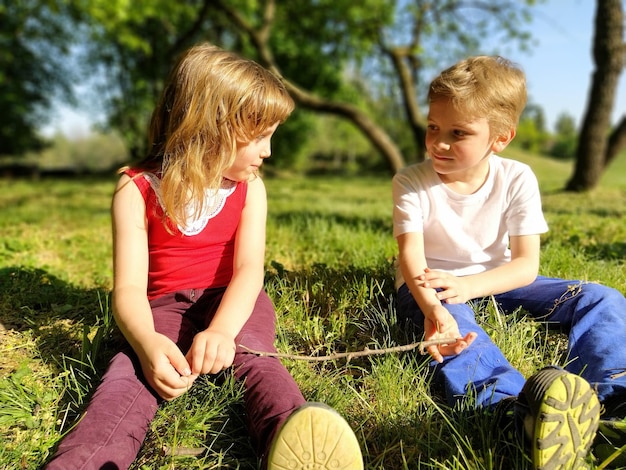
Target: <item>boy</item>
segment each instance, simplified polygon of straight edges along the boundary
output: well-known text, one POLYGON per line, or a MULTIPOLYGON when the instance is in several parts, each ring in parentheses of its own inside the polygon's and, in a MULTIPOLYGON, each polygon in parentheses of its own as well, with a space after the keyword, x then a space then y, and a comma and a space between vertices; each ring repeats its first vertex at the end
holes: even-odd
POLYGON ((606 408, 602 419, 611 418, 616 404, 626 402, 626 377, 617 373, 626 366, 626 300, 617 290, 596 284, 539 277, 540 234, 547 231, 536 178, 527 165, 497 156, 515 137, 517 123, 526 103, 525 73, 502 57, 479 56, 463 60, 440 74, 430 85, 428 125, 425 142, 429 159, 400 171, 393 179, 394 232, 399 248, 399 266, 397 278, 399 319, 412 319, 423 331, 425 340, 443 337, 459 338, 455 344, 428 347, 435 379, 444 383, 446 399, 451 406, 471 395, 477 407, 489 409, 504 399, 513 400, 523 422, 534 467, 543 469, 574 468, 581 464, 592 444, 599 423, 601 404, 606 408), (560 325, 569 336, 569 362, 565 368, 547 367, 527 380, 512 366, 477 323, 468 301, 493 295, 500 309, 509 313, 521 307, 536 319, 560 325))

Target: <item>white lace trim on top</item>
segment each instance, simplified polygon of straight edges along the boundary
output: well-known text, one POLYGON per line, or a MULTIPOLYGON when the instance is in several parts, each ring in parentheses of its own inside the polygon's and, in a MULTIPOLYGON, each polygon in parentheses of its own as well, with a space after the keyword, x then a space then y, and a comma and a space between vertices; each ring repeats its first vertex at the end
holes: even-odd
MULTIPOLYGON (((209 189, 205 190, 202 212, 199 217, 194 219, 196 205, 195 201, 186 208, 186 219, 184 228, 178 225, 178 229, 185 235, 190 236, 196 235, 203 231, 210 219, 211 219, 220 213, 224 206, 227 198, 235 191, 237 183, 227 179, 223 179, 221 186, 217 191, 209 189)), ((155 175, 151 173, 145 173, 144 176, 154 190, 161 208, 164 209, 161 196, 161 180, 155 175)))

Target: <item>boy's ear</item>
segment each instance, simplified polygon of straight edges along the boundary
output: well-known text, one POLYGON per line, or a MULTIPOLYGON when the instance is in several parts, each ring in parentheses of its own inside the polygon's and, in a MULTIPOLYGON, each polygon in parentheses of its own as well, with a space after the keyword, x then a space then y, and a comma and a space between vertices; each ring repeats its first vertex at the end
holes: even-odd
POLYGON ((508 145, 514 138, 516 134, 516 129, 514 128, 508 131, 501 134, 496 138, 492 145, 492 152, 496 153, 500 152, 505 149, 508 145))

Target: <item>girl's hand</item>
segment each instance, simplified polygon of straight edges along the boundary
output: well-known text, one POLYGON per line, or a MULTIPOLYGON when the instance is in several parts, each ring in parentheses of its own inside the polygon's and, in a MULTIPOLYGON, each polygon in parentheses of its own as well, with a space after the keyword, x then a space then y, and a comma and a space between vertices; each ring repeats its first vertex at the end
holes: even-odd
POLYGON ((474 332, 471 332, 462 337, 456 321, 444 307, 439 305, 433 308, 429 316, 425 316, 424 325, 424 340, 443 339, 452 339, 451 344, 433 345, 426 348, 426 350, 435 361, 442 363, 445 356, 450 356, 458 354, 471 345, 478 335, 474 332))
POLYGON ((422 281, 422 286, 426 288, 432 288, 438 290, 436 296, 440 301, 451 304, 458 304, 467 302, 470 298, 469 287, 464 279, 445 272, 426 268, 423 274, 418 277, 418 280, 422 281))
POLYGON ((149 340, 142 342, 142 350, 138 354, 144 375, 147 381, 160 397, 169 401, 183 394, 190 388, 197 376, 192 374, 188 362, 176 344, 164 335, 155 332, 149 340))
POLYGON ((186 356, 187 360, 191 366, 192 373, 195 375, 204 374, 215 374, 231 366, 234 360, 235 352, 236 348, 234 338, 224 333, 207 329, 197 334, 194 339, 191 347, 186 356))

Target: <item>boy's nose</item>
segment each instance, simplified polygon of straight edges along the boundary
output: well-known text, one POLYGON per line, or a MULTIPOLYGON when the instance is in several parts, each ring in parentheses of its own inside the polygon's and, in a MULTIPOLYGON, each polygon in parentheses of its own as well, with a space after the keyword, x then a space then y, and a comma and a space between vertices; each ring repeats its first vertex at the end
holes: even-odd
POLYGON ((435 143, 435 146, 437 149, 448 150, 450 149, 450 144, 442 140, 440 140, 435 143))

